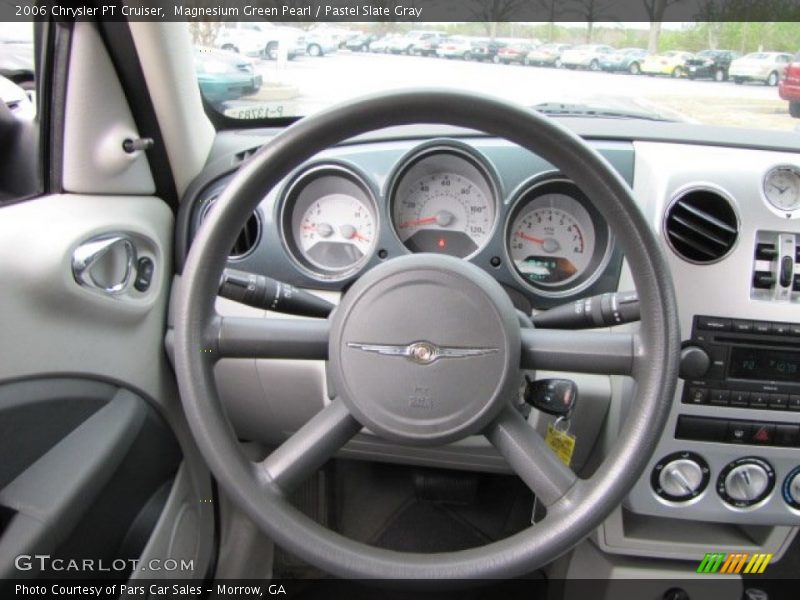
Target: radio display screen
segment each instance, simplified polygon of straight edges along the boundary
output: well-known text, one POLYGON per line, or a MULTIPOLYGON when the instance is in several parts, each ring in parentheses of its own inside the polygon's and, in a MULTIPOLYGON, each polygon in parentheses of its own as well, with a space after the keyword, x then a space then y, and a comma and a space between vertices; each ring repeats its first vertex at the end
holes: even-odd
POLYGON ((740 347, 731 347, 728 375, 733 378, 769 381, 789 381, 800 382, 800 353, 775 350, 745 348, 740 347))

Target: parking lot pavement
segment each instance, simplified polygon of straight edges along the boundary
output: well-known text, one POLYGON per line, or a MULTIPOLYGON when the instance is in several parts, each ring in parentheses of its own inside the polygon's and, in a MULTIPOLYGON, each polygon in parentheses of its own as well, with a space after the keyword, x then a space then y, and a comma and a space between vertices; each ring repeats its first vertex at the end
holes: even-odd
POLYGON ((493 94, 530 106, 543 102, 588 102, 610 108, 654 111, 666 117, 713 124, 747 126, 795 131, 800 122, 789 117, 786 103, 778 98, 777 89, 759 84, 736 85, 732 83, 631 75, 473 62, 434 58, 341 52, 320 58, 301 57, 281 65, 261 60, 257 67, 267 85, 274 83, 296 87, 300 93, 288 110, 295 114, 309 114, 337 102, 373 92, 412 87, 448 87, 493 94))

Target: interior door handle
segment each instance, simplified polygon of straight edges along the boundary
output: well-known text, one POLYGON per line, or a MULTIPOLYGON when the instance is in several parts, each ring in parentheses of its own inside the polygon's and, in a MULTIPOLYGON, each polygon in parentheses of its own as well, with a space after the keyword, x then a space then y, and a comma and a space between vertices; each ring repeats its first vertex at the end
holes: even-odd
POLYGON ((119 294, 125 291, 134 277, 137 258, 136 248, 131 238, 124 234, 110 234, 91 239, 78 246, 73 253, 72 260, 72 267, 73 275, 77 283, 113 295, 119 294))

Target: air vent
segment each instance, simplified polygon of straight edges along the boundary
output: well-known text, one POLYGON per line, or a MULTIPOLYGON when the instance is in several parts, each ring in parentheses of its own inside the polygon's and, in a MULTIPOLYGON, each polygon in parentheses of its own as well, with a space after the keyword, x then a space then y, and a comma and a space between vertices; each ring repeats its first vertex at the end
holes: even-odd
POLYGON ((238 164, 243 162, 255 154, 262 146, 256 146, 237 153, 234 156, 234 164, 238 164))
POLYGON ((665 234, 672 249, 680 256, 690 262, 703 264, 716 262, 728 254, 735 244, 738 234, 738 219, 730 200, 719 192, 708 188, 695 188, 681 193, 673 200, 667 212, 665 223, 665 234))
POLYGON ((259 218, 255 212, 247 221, 244 227, 237 238, 231 251, 230 258, 241 258, 249 254, 255 247, 258 242, 261 228, 259 218))
MULTIPOLYGON (((248 220, 236 240, 229 256, 232 259, 240 259, 250 254, 258 243, 261 232, 261 222, 257 212, 254 212, 248 220)), ((216 196, 207 201, 200 214, 199 223, 202 223, 216 203, 216 196)))

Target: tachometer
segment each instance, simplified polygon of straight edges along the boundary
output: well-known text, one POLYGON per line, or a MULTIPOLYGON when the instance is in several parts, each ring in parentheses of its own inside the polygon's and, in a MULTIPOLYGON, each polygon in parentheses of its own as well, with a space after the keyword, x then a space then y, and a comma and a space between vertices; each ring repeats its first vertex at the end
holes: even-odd
POLYGON ((436 148, 414 158, 401 173, 391 195, 393 225, 398 237, 410 251, 441 253, 459 257, 471 256, 486 245, 494 229, 496 218, 496 191, 488 172, 475 158, 460 150, 436 148))
POLYGON ((532 187, 524 193, 512 214, 507 236, 507 244, 510 258, 517 273, 526 283, 544 292, 567 291, 572 292, 593 280, 606 256, 609 238, 608 229, 585 198, 572 183, 560 180, 552 180, 532 187))
POLYGON ((326 278, 337 278, 347 276, 365 263, 371 255, 375 245, 377 234, 377 212, 374 198, 368 187, 358 175, 338 165, 330 165, 315 168, 304 173, 294 181, 286 195, 282 222, 285 239, 290 252, 297 262, 315 275, 326 278))

